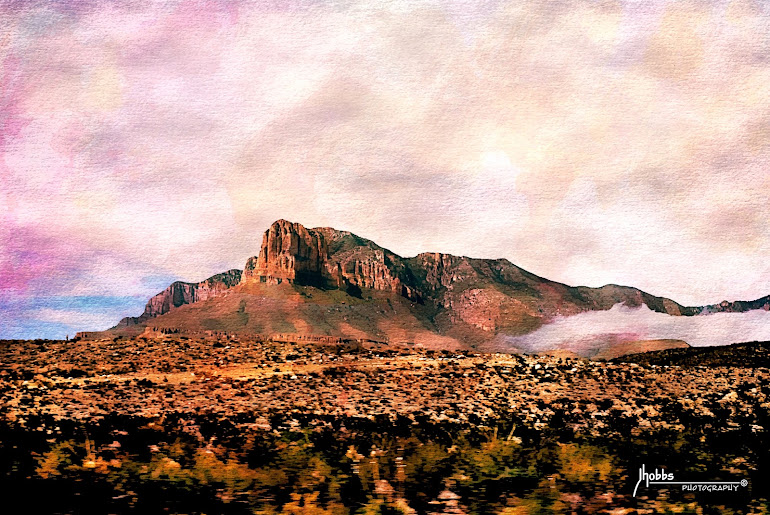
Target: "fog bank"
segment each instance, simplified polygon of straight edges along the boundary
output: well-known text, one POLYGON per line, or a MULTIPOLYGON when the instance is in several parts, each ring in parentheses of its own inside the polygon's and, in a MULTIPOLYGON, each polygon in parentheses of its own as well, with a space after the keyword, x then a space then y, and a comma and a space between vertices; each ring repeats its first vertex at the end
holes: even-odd
POLYGON ((523 336, 506 338, 505 343, 528 352, 535 352, 559 348, 571 350, 583 355, 591 354, 587 350, 608 344, 627 341, 669 339, 682 340, 693 346, 710 346, 752 341, 770 341, 770 312, 757 310, 741 313, 718 313, 690 317, 669 315, 655 312, 644 306, 633 308, 618 304, 606 311, 588 312, 568 317, 561 317, 533 332, 523 336))

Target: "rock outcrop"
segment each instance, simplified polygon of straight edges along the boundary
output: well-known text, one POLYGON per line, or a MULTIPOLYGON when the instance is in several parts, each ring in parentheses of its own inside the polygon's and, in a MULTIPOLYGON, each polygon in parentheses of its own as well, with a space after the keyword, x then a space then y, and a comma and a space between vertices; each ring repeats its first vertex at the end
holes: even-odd
POLYGON ((265 232, 259 255, 249 258, 245 266, 241 282, 261 282, 271 284, 279 284, 284 281, 306 285, 321 286, 325 284, 324 272, 326 267, 327 255, 326 245, 322 234, 315 230, 309 230, 297 223, 292 223, 285 220, 278 220, 265 232))
POLYGON ((242 279, 244 284, 257 282, 271 284, 288 283, 326 288, 341 288, 355 295, 363 288, 393 292, 416 301, 420 300, 404 259, 378 246, 372 242, 358 237, 350 233, 329 228, 308 229, 297 223, 280 220, 273 223, 265 233, 259 255, 248 258, 242 279))
POLYGON ((118 326, 127 326, 136 325, 169 312, 173 309, 184 305, 206 300, 220 295, 241 282, 242 270, 232 269, 226 272, 218 274, 198 283, 190 283, 178 281, 173 283, 163 291, 154 296, 148 301, 142 314, 138 317, 126 317, 119 322, 118 326))
POLYGON ((226 272, 215 275, 199 283, 174 282, 167 289, 150 299, 142 316, 149 318, 164 314, 179 306, 205 300, 219 295, 240 282, 242 273, 239 269, 233 269, 226 272))

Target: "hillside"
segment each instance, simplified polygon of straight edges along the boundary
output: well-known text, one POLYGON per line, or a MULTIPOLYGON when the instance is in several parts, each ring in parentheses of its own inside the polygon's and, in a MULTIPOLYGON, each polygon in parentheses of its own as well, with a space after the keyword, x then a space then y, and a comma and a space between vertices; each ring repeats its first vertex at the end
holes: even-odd
POLYGON ((725 367, 770 368, 770 342, 747 342, 721 346, 693 348, 674 348, 637 354, 631 354, 612 360, 618 362, 638 363, 644 365, 694 367, 725 367))

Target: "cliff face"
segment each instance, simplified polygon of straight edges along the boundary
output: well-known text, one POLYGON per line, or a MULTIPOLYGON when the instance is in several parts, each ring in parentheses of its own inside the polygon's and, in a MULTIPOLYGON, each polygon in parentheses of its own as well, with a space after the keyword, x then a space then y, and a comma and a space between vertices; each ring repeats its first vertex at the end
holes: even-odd
POLYGON ((301 284, 323 286, 325 282, 324 273, 327 260, 327 250, 323 235, 313 229, 309 230, 300 224, 279 220, 272 224, 263 236, 262 246, 258 255, 248 259, 244 269, 242 282, 261 282, 271 284, 279 284, 284 281, 301 284))
POLYGON ((325 272, 330 284, 353 291, 365 288, 391 292, 416 302, 422 302, 415 279, 405 259, 377 245, 373 242, 359 237, 351 233, 330 228, 316 229, 323 237, 327 243, 328 255, 325 272))
POLYGON ((227 290, 240 283, 242 274, 241 270, 232 269, 226 272, 218 274, 198 283, 189 283, 178 281, 173 283, 163 291, 154 296, 148 301, 142 314, 138 317, 126 317, 120 321, 119 326, 129 326, 139 324, 147 320, 167 313, 180 306, 206 300, 220 295, 227 290))
POLYGON ((215 275, 199 283, 187 283, 178 281, 173 283, 165 290, 149 300, 142 316, 148 318, 162 315, 179 306, 205 300, 219 295, 241 281, 242 272, 237 269, 233 269, 226 272, 215 275))
POLYGON ((356 296, 362 288, 393 292, 416 301, 419 297, 404 259, 378 246, 372 242, 358 237, 350 233, 329 228, 308 229, 299 224, 278 220, 265 232, 259 255, 248 258, 242 279, 243 284, 254 283, 280 284, 285 281, 292 284, 344 289, 356 296))

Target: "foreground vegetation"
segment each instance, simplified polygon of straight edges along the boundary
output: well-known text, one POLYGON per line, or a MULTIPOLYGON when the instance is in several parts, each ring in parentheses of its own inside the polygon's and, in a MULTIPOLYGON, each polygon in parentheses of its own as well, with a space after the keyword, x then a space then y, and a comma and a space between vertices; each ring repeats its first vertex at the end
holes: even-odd
POLYGON ((166 340, 86 342, 6 342, 0 345, 0 489, 10 506, 24 506, 23 513, 293 513, 326 514, 453 513, 499 514, 574 513, 768 513, 766 485, 770 484, 769 371, 761 367, 670 367, 541 357, 436 353, 405 349, 312 347, 276 342, 166 340), (747 481, 747 485, 731 492, 683 492, 676 487, 643 487, 632 497, 642 463, 650 470, 663 467, 685 481, 747 481))
POLYGON ((603 513, 622 506, 640 513, 666 512, 731 513, 767 512, 762 485, 767 485, 768 440, 747 434, 724 437, 691 433, 650 433, 626 440, 583 439, 569 434, 547 433, 530 440, 446 425, 420 427, 407 422, 388 424, 357 420, 340 420, 326 428, 296 428, 243 434, 222 421, 169 418, 140 425, 139 421, 116 416, 97 429, 73 424, 61 429, 62 438, 49 438, 37 432, 4 430, 0 452, 5 499, 23 499, 29 512, 74 513, 416 513, 603 513), (631 498, 639 464, 667 467, 688 480, 733 480, 747 477, 750 486, 735 493, 688 493, 650 488, 631 498))

